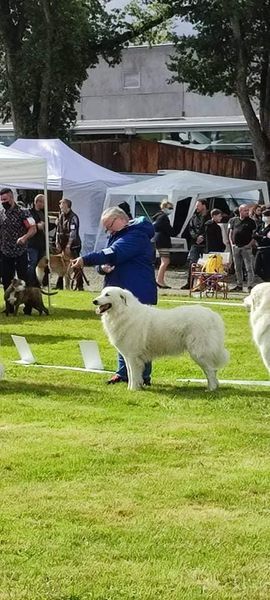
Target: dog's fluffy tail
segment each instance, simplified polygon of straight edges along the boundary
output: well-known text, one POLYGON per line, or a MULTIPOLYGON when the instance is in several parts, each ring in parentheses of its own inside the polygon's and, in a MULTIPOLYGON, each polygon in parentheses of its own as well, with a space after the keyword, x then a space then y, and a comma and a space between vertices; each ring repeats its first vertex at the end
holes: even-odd
POLYGON ((218 354, 216 357, 217 368, 223 368, 229 361, 230 355, 228 350, 224 348, 218 353, 218 354))

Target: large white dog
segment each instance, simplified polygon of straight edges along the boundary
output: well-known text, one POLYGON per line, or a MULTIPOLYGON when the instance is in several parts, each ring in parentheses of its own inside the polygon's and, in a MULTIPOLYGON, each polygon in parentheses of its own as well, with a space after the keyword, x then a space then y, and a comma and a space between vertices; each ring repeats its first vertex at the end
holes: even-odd
POLYGON ((244 299, 244 303, 250 312, 250 322, 254 341, 260 351, 262 359, 269 372, 270 372, 270 283, 265 282, 257 285, 252 289, 250 295, 244 299))
POLYGON ((210 309, 197 305, 186 307, 179 307, 167 310, 158 309, 154 307, 141 304, 129 291, 116 287, 105 287, 100 295, 92 302, 98 307, 96 313, 102 315, 102 323, 110 341, 123 356, 127 365, 128 377, 128 389, 137 390, 142 386, 143 380, 142 376, 144 364, 159 356, 180 354, 187 351, 203 370, 208 380, 208 389, 213 392, 218 386, 217 369, 222 367, 227 363, 229 355, 224 346, 224 326, 221 317, 210 309))

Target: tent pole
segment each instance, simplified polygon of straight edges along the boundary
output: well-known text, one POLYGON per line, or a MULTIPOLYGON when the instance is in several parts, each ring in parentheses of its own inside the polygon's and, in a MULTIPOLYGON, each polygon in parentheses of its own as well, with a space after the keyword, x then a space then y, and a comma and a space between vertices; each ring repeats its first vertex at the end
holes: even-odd
POLYGON ((188 213, 184 222, 178 235, 178 237, 181 237, 191 218, 194 212, 195 206, 198 199, 198 193, 197 195, 192 197, 191 199, 189 208, 188 213))
MULTIPOLYGON (((49 272, 48 273, 48 291, 50 294, 50 260, 49 239, 49 226, 48 205, 48 199, 47 186, 47 182, 48 181, 44 182, 44 203, 45 225, 45 241, 46 257, 48 261, 49 272)), ((48 296, 48 306, 49 312, 51 307, 51 303, 50 296, 48 296)))
POLYGON ((264 203, 266 206, 270 203, 269 196, 268 186, 266 182, 265 181, 262 188, 261 186, 261 191, 263 196, 264 202, 264 203))

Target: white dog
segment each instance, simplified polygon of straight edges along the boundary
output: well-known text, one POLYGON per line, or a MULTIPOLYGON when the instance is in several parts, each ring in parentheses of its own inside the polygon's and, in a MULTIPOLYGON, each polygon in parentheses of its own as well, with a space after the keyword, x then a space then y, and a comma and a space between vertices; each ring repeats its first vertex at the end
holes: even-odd
POLYGON ((250 311, 250 320, 254 342, 257 346, 261 354, 262 360, 270 373, 270 283, 265 282, 257 285, 252 289, 250 295, 244 299, 244 304, 250 311))
POLYGON ((176 355, 188 351, 193 359, 203 369, 208 381, 208 389, 213 392, 218 386, 217 369, 222 367, 227 363, 229 355, 224 346, 224 326, 221 317, 216 313, 207 308, 198 305, 187 307, 181 307, 165 310, 141 304, 129 291, 116 287, 106 287, 93 303, 98 306, 96 313, 102 315, 102 323, 110 341, 123 356, 126 363, 128 374, 128 389, 137 390, 142 386, 143 380, 142 376, 144 364, 159 356, 168 355, 176 355))

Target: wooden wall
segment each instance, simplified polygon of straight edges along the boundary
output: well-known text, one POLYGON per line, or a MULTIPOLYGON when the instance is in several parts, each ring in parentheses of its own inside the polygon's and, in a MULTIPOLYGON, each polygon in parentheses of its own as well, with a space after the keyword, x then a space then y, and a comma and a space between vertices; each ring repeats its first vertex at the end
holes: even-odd
POLYGON ((73 149, 89 159, 109 169, 120 172, 149 173, 155 173, 161 169, 173 169, 188 170, 224 176, 248 179, 256 179, 256 168, 254 160, 241 159, 228 155, 223 154, 178 147, 153 141, 132 139, 131 141, 121 141, 73 142, 72 145, 73 149))
MULTIPOLYGON (((255 162, 251 160, 239 159, 235 157, 223 154, 183 148, 151 141, 133 139, 129 141, 118 141, 76 142, 72 143, 72 148, 88 159, 104 167, 118 172, 137 173, 155 173, 161 169, 173 169, 188 170, 224 176, 248 179, 256 179, 256 171, 255 162)), ((49 210, 59 212, 59 201, 62 196, 61 192, 49 192, 49 210)))

